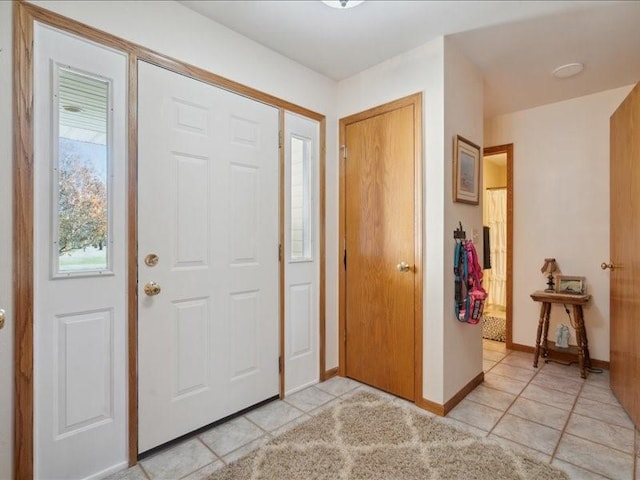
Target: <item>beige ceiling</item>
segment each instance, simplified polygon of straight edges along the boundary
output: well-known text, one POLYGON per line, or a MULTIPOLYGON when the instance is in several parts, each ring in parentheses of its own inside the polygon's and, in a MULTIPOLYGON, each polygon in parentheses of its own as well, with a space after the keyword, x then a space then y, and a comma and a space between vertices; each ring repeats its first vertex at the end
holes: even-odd
POLYGON ((182 0, 184 5, 326 76, 339 81, 389 58, 441 36, 449 36, 485 76, 485 116, 491 116, 625 85, 640 81, 640 1, 396 1, 368 0, 358 7, 346 10, 331 9, 317 0, 295 1, 288 0, 228 1, 182 0), (557 66, 575 61, 584 62, 587 68, 580 76, 564 81, 557 80, 549 74, 557 66))

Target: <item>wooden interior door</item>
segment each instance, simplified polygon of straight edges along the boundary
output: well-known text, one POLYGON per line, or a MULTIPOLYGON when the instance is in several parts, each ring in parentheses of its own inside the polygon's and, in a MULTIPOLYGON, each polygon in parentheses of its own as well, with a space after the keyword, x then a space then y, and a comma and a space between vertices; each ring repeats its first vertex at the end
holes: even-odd
POLYGON ((611 226, 610 236, 611 268, 610 300, 611 342, 610 362, 611 388, 637 427, 640 427, 640 330, 638 307, 638 282, 640 282, 640 253, 637 248, 640 241, 640 168, 640 82, 612 116, 610 124, 611 148, 610 164, 611 226))
POLYGON ((415 344, 415 278, 416 273, 415 228, 416 221, 415 198, 416 181, 415 168, 414 105, 406 105, 388 110, 373 110, 369 116, 346 123, 344 130, 346 153, 344 181, 345 232, 345 321, 346 375, 360 381, 410 400, 414 400, 415 344))

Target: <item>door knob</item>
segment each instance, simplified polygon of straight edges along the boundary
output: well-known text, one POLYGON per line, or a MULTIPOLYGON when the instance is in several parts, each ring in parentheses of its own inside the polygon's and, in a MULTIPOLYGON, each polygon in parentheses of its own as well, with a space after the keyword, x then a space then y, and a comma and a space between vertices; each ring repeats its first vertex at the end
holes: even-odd
POLYGON ((615 265, 612 263, 608 263, 605 262, 601 263, 601 269, 605 270, 608 269, 613 270, 617 268, 620 268, 620 265, 615 265))
POLYGON ((405 273, 410 271, 411 270, 411 266, 405 262, 404 261, 400 263, 396 265, 396 267, 399 272, 405 273))
POLYGON ((161 292, 161 288, 160 285, 153 281, 152 281, 145 283, 144 290, 145 294, 149 296, 153 296, 157 295, 161 292))
POLYGON ((1 309, 0 310, 0 328, 1 330, 4 326, 5 322, 5 318, 6 314, 5 310, 1 309))

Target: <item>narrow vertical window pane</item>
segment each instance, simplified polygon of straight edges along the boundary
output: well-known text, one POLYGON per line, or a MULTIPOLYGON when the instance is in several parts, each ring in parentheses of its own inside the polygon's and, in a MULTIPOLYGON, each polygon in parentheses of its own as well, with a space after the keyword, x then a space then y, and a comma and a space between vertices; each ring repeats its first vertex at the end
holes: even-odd
POLYGON ((291 136, 291 203, 291 260, 311 260, 311 210, 310 145, 309 141, 291 136))
POLYGON ((57 205, 57 240, 55 246, 58 255, 57 270, 62 273, 108 270, 108 215, 108 112, 109 83, 103 80, 60 68, 58 72, 58 112, 57 205))

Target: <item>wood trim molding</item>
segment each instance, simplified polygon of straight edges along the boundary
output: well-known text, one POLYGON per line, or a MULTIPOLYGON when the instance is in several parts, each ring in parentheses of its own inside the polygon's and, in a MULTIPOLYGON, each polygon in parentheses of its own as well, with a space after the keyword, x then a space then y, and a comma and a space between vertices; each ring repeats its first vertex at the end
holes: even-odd
POLYGON ((324 381, 329 378, 326 369, 326 265, 326 158, 326 119, 324 118, 320 121, 319 144, 319 171, 320 175, 319 182, 319 248, 320 252, 319 279, 319 376, 320 381, 324 381))
MULTIPOLYGON (((14 437, 14 477, 27 480, 33 478, 34 443, 33 438, 33 406, 34 402, 33 369, 33 308, 34 304, 33 277, 33 187, 33 24, 37 21, 129 54, 128 104, 128 241, 129 256, 127 270, 129 289, 127 304, 129 318, 128 331, 128 360, 129 412, 128 453, 130 466, 137 463, 138 413, 137 382, 137 131, 137 72, 138 60, 142 60, 221 88, 320 122, 320 256, 320 342, 320 366, 325 365, 325 237, 325 203, 326 119, 324 115, 156 52, 69 18, 21 0, 15 0, 13 11, 14 166, 13 171, 14 196, 13 211, 14 306, 15 312, 14 437)), ((332 373, 322 371, 327 379, 332 373)))
POLYGON ((513 159, 514 149, 513 144, 506 144, 502 145, 483 148, 483 157, 486 156, 506 153, 507 181, 507 246, 506 295, 506 347, 511 350, 513 346, 513 255, 514 245, 513 241, 514 221, 514 196, 513 192, 514 178, 514 166, 513 159))
MULTIPOLYGON (((567 363, 570 362, 577 363, 577 359, 576 356, 568 352, 564 352, 553 350, 549 350, 549 359, 567 363)), ((529 353, 535 353, 535 347, 521 344, 513 343, 510 349, 512 350, 529 353)), ((610 362, 591 358, 592 367, 606 369, 610 369, 610 362)), ((540 361, 544 361, 545 359, 541 357, 540 361)))
POLYGON ((465 386, 446 402, 444 404, 440 404, 421 398, 416 401, 416 405, 421 408, 440 416, 445 416, 473 390, 484 381, 484 372, 481 372, 469 382, 465 386))
POLYGON ((33 173, 33 21, 24 8, 22 3, 13 3, 13 89, 14 93, 13 146, 14 161, 13 170, 13 261, 15 329, 14 336, 14 459, 13 469, 14 478, 23 479, 33 479, 33 459, 34 449, 33 430, 34 420, 33 349, 34 295, 33 260, 34 256, 33 173))
POLYGON ((324 372, 324 380, 327 380, 335 376, 338 376, 338 367, 334 367, 334 368, 328 370, 324 372))
POLYGON ((422 177, 423 167, 422 144, 422 93, 418 92, 391 102, 348 116, 339 120, 339 142, 340 148, 339 163, 339 241, 338 245, 339 259, 338 269, 339 275, 339 359, 338 374, 346 377, 346 278, 344 266, 344 242, 346 226, 345 200, 346 196, 345 185, 345 152, 346 128, 350 124, 410 105, 414 107, 414 163, 415 189, 414 206, 415 210, 414 231, 415 267, 414 304, 414 399, 416 403, 422 398, 423 354, 423 258, 422 254, 423 236, 423 184, 422 177))
POLYGON ((286 285, 285 276, 286 272, 285 263, 285 188, 285 123, 285 110, 280 107, 278 120, 279 124, 278 128, 279 160, 279 211, 279 395, 282 400, 285 396, 285 371, 286 367, 285 356, 285 292, 286 285))
POLYGON ((129 55, 128 77, 128 203, 127 207, 128 215, 128 354, 128 453, 129 466, 137 464, 138 446, 138 353, 137 349, 138 329, 138 291, 137 287, 138 267, 138 214, 137 209, 138 181, 138 125, 137 121, 138 63, 135 55, 129 55))

